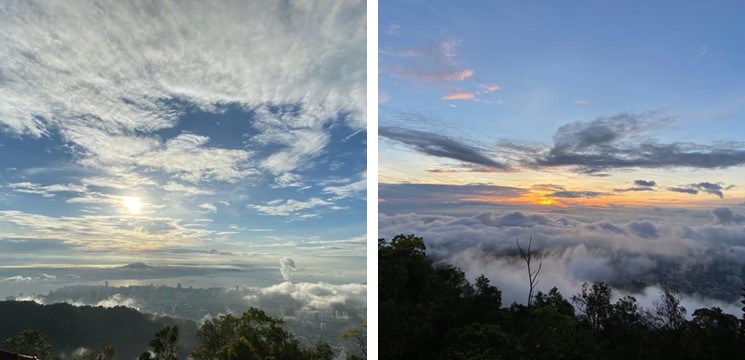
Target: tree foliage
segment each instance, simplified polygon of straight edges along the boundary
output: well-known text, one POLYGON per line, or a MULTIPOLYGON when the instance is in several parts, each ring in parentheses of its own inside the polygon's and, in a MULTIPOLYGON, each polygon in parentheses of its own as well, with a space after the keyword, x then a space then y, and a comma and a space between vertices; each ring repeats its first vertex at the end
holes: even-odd
POLYGON ((172 327, 166 327, 156 333, 154 338, 149 343, 150 349, 142 354, 139 358, 139 360, 178 360, 177 345, 179 334, 179 328, 175 326, 172 327))
POLYGON ((193 321, 163 317, 154 317, 131 308, 121 307, 110 308, 86 306, 75 306, 63 303, 44 305, 29 301, 0 301, 0 341, 15 336, 28 329, 36 329, 45 335, 55 355, 65 354, 69 357, 80 348, 92 349, 99 352, 107 343, 116 349, 116 356, 121 359, 136 359, 147 346, 155 333, 166 326, 178 326, 180 331, 179 347, 182 354, 195 346, 197 325, 193 321))
POLYGON ((362 354, 367 355, 367 323, 361 323, 356 326, 348 329, 342 332, 340 336, 342 340, 349 341, 353 342, 355 346, 359 349, 362 354))
POLYGON ((695 310, 689 319, 677 293, 666 289, 651 309, 644 309, 633 296, 614 297, 610 286, 604 282, 586 283, 568 300, 554 287, 545 293, 537 289, 528 306, 516 303, 503 307, 501 291, 484 276, 478 276, 472 285, 461 270, 453 266, 436 265, 427 257, 424 240, 414 235, 399 235, 388 241, 382 239, 378 241, 379 295, 379 354, 385 359, 589 359, 745 359, 745 315, 740 319, 717 308, 695 310))
POLYGON ((52 349, 46 335, 39 331, 34 329, 28 329, 19 334, 2 341, 1 346, 5 350, 25 355, 38 357, 39 359, 44 360, 52 359, 51 349, 52 349))
POLYGON ((239 360, 268 359, 329 360, 333 358, 333 352, 327 343, 321 342, 310 348, 302 348, 292 334, 287 331, 282 320, 268 315, 256 308, 251 308, 240 317, 236 317, 232 315, 223 315, 207 321, 200 327, 197 333, 200 343, 191 353, 192 358, 198 360, 239 360))

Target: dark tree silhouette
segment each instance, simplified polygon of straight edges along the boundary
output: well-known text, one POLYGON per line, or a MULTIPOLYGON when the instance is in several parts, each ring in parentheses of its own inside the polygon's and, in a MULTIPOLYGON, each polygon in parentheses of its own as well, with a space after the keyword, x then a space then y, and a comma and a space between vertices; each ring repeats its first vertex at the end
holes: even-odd
POLYGON ((172 327, 166 327, 156 333, 154 339, 149 342, 150 350, 142 354, 139 358, 139 360, 178 360, 177 345, 179 334, 179 330, 177 326, 172 327))
POLYGON ((683 326, 686 321, 686 315, 687 311, 681 304, 681 296, 671 289, 664 289, 660 296, 660 300, 654 303, 654 310, 651 314, 653 325, 662 330, 678 330, 683 326))
POLYGON ((603 282, 591 284, 583 283, 580 293, 572 296, 572 301, 581 313, 580 318, 588 323, 591 329, 596 332, 600 330, 611 312, 611 290, 609 286, 603 282))
POLYGON ((527 305, 529 307, 531 306, 533 298, 535 288, 538 282, 537 278, 540 273, 542 266, 543 255, 541 254, 538 260, 538 268, 534 271, 532 267, 533 254, 531 249, 532 245, 532 236, 531 234, 528 244, 526 252, 520 245, 519 239, 516 238, 516 243, 521 257, 526 264, 529 282, 529 289, 527 305))
MULTIPOLYGON (((610 285, 600 282, 583 285, 579 293, 571 297, 577 309, 554 288, 547 293, 536 291, 530 307, 515 302, 507 308, 501 307, 501 291, 484 276, 477 277, 473 285, 469 284, 461 270, 452 266, 435 265, 426 255, 423 239, 412 235, 399 235, 390 242, 379 240, 379 353, 387 359, 397 360, 426 359, 518 359, 641 360, 664 359, 730 359, 745 360, 745 338, 737 316, 726 314, 716 308, 695 310, 691 320, 687 320, 678 295, 670 291, 664 292, 652 310, 643 309, 633 296, 623 296, 613 303, 610 285)), ((537 260, 534 256, 531 262, 534 270, 537 260)), ((538 272, 530 270, 530 278, 538 272)))

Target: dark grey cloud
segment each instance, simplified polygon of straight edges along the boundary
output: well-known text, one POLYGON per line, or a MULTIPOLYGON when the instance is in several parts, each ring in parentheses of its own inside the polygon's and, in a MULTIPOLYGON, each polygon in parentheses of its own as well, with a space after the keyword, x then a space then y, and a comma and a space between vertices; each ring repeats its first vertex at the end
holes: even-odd
POLYGON ((700 183, 692 185, 695 186, 699 188, 704 192, 719 196, 721 198, 723 198, 723 191, 722 193, 723 186, 719 184, 712 183, 706 182, 702 182, 700 183))
POLYGON ((609 169, 638 167, 643 168, 688 167, 710 169, 737 166, 745 164, 745 143, 739 142, 721 143, 713 145, 705 145, 685 142, 659 143, 652 135, 653 131, 672 121, 672 117, 662 117, 653 112, 637 114, 624 113, 610 117, 601 117, 589 122, 574 122, 561 126, 555 134, 553 147, 544 155, 536 159, 536 165, 549 167, 558 166, 576 166, 580 172, 593 173, 609 169))
POLYGON ((647 191, 654 191, 656 190, 652 187, 644 186, 634 186, 636 187, 624 188, 618 188, 614 189, 614 192, 628 192, 647 191))
POLYGON ((655 238, 659 237, 659 231, 655 224, 647 220, 641 221, 633 221, 628 224, 628 228, 635 234, 640 237, 645 238, 655 238))
POLYGON ((464 163, 456 165, 445 165, 435 168, 426 170, 429 172, 434 173, 503 173, 506 171, 503 169, 490 167, 477 165, 473 164, 464 163))
POLYGON ((558 191, 546 196, 552 197, 565 198, 589 198, 601 196, 607 194, 599 192, 589 191, 558 191))
POLYGON ((684 187, 668 187, 667 190, 674 192, 686 193, 694 195, 698 194, 699 191, 694 188, 684 187))
MULTIPOLYGON (((623 113, 590 121, 576 121, 559 127, 553 137, 553 144, 523 143, 516 140, 502 140, 494 144, 493 148, 477 145, 463 137, 457 138, 440 134, 437 130, 425 131, 408 128, 421 120, 421 116, 409 115, 420 119, 412 122, 405 116, 396 116, 408 124, 404 126, 381 126, 379 132, 381 136, 407 145, 424 154, 452 159, 487 168, 505 170, 521 168, 573 167, 575 171, 594 176, 608 176, 607 170, 627 168, 685 168, 716 169, 745 165, 745 142, 720 142, 712 144, 701 144, 690 142, 662 143, 655 137, 655 133, 674 121, 673 117, 660 115, 656 112, 645 112, 636 114, 623 113)), ((637 180, 634 188, 655 187, 657 182, 649 180, 637 180)))
POLYGON ((486 150, 479 146, 468 141, 451 137, 446 135, 394 126, 381 126, 379 129, 380 136, 400 143, 422 153, 433 156, 458 160, 467 163, 479 165, 496 169, 509 170, 509 166, 492 158, 486 150))
POLYGON ((657 183, 653 180, 648 181, 646 180, 635 180, 634 183, 636 186, 645 187, 654 187, 656 184, 657 183))
POLYGON ((486 212, 475 216, 476 219, 480 220, 482 224, 499 227, 507 226, 512 227, 531 227, 539 225, 547 226, 552 224, 553 220, 545 215, 537 214, 527 214, 519 211, 515 211, 502 215, 498 215, 492 212, 486 212))
POLYGON ((724 207, 720 208, 716 208, 712 210, 712 216, 714 217, 715 223, 726 225, 738 224, 745 223, 745 216, 738 214, 733 213, 731 209, 724 207))
POLYGON ((528 190, 514 187, 478 184, 461 185, 427 184, 378 184, 379 197, 387 204, 398 204, 415 205, 464 203, 471 203, 502 198, 510 198, 517 197, 528 192, 528 190))
POLYGON ((689 185, 674 187, 668 187, 667 190, 674 192, 686 193, 694 195, 698 194, 700 192, 708 193, 709 194, 718 196, 720 198, 724 198, 723 190, 732 189, 735 186, 732 185, 725 187, 722 184, 706 182, 698 182, 700 183, 687 184, 689 185))
POLYGON ((554 136, 554 148, 550 151, 558 153, 576 152, 594 148, 600 148, 610 145, 628 137, 633 134, 649 129, 654 124, 652 119, 650 119, 649 114, 638 115, 623 113, 610 117, 601 117, 589 122, 584 122, 578 121, 566 124, 558 128, 554 136))

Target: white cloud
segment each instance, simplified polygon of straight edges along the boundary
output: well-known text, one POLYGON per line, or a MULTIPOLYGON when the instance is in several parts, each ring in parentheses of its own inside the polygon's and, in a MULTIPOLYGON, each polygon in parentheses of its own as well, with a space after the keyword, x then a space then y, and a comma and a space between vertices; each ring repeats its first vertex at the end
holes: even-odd
POLYGON ((281 145, 283 149, 270 155, 260 163, 261 167, 273 173, 278 174, 295 170, 303 165, 307 166, 306 162, 319 155, 329 142, 330 136, 322 127, 323 122, 313 117, 305 116, 298 117, 290 113, 274 114, 265 109, 256 113, 258 117, 254 125, 261 133, 252 140, 262 144, 276 144, 281 145))
POLYGON ((197 187, 186 185, 171 181, 162 186, 161 189, 170 192, 179 192, 183 193, 188 196, 205 195, 213 195, 214 191, 197 187))
POLYGON ((108 134, 99 129, 92 128, 73 127, 65 131, 68 137, 83 151, 81 164, 111 170, 119 168, 130 169, 134 166, 159 170, 187 181, 194 182, 214 180, 231 182, 236 181, 254 172, 247 164, 251 154, 246 150, 216 148, 205 146, 210 138, 203 136, 183 133, 165 142, 154 136, 116 136, 108 134))
POLYGON ((345 198, 359 194, 365 192, 367 187, 367 181, 363 176, 363 179, 358 181, 349 183, 344 185, 336 186, 328 186, 323 189, 323 193, 331 194, 335 195, 335 199, 340 199, 345 198))
MULTIPOLYGON (((303 201, 298 201, 293 199, 283 200, 273 200, 268 202, 264 205, 247 205, 247 207, 267 215, 282 216, 296 215, 303 211, 320 207, 327 207, 333 205, 333 203, 316 197, 303 201)), ((317 214, 302 214, 301 216, 314 216, 317 214)))
POLYGON ((84 192, 88 189, 85 186, 73 184, 55 184, 44 186, 36 183, 26 182, 21 182, 17 183, 12 183, 8 184, 8 188, 18 193, 35 194, 41 195, 45 197, 53 197, 58 192, 74 192, 79 193, 84 192))
POLYGON ((203 203, 198 206, 199 208, 208 212, 212 212, 213 213, 217 211, 217 207, 213 204, 209 203, 203 203))
POLYGON ((90 249, 148 249, 179 245, 196 244, 213 234, 210 230, 189 228, 182 224, 181 220, 163 217, 161 218, 137 216, 117 216, 95 215, 71 216, 54 217, 11 210, 0 211, 0 222, 5 224, 4 236, 11 237, 57 239, 73 244, 81 244, 90 249))
MULTIPOLYGON (((258 165, 277 174, 293 170, 320 153, 329 141, 325 125, 339 118, 354 129, 365 127, 366 31, 365 1, 300 1, 258 3, 226 0, 218 5, 201 1, 167 1, 152 3, 106 2, 92 6, 88 1, 63 2, 5 2, 0 9, 0 71, 3 75, 3 85, 0 89, 0 129, 11 133, 38 137, 59 131, 64 141, 76 145, 83 164, 105 167, 134 165, 160 170, 186 181, 235 181, 252 173, 247 167, 248 151, 206 147, 207 138, 186 133, 165 141, 149 135, 158 130, 174 127, 183 110, 171 100, 186 101, 204 111, 219 111, 226 104, 263 109, 265 104, 292 105, 294 110, 278 119, 257 121, 262 144, 280 144, 283 148, 258 165)), ((260 118, 271 117, 267 111, 258 110, 260 118)))
MULTIPOLYGON (((721 217, 722 210, 712 212, 712 222, 704 222, 695 215, 679 217, 677 209, 669 210, 670 217, 665 219, 665 208, 645 211, 636 209, 636 219, 606 220, 594 220, 587 214, 562 214, 490 211, 472 215, 455 216, 414 214, 379 215, 379 235, 389 239, 398 234, 415 234, 425 239, 428 254, 438 260, 458 266, 472 279, 484 273, 502 290, 507 303, 515 300, 524 302, 527 289, 524 263, 514 256, 517 238, 525 243, 532 236, 534 249, 544 255, 540 291, 546 291, 555 285, 567 296, 577 292, 582 282, 604 281, 616 286, 630 286, 634 281, 656 286, 667 284, 670 276, 685 278, 692 282, 701 280, 694 274, 709 268, 742 269, 745 250, 745 227, 735 222, 716 223, 721 217), (649 216, 652 220, 645 220, 643 216, 649 216)), ((738 289, 739 269, 720 280, 738 289)), ((694 291, 705 291, 688 288, 682 290, 695 297, 694 291)), ((714 291, 705 296, 725 296, 714 291)), ((716 303, 711 299, 703 299, 710 304, 716 303)))
POLYGON ((246 297, 250 305, 263 307, 278 308, 282 307, 286 310, 331 310, 340 307, 346 309, 366 309, 366 285, 353 283, 336 285, 321 282, 317 283, 298 283, 285 282, 264 288, 249 288, 250 295, 246 297))
POLYGON ((300 187, 304 186, 301 175, 287 172, 289 173, 284 173, 276 177, 275 180, 276 187, 284 188, 285 187, 300 187))
POLYGON ((155 186, 158 184, 147 176, 130 171, 125 168, 117 167, 111 167, 107 169, 112 174, 108 176, 97 176, 84 178, 80 181, 85 185, 110 189, 122 190, 146 186, 155 186))

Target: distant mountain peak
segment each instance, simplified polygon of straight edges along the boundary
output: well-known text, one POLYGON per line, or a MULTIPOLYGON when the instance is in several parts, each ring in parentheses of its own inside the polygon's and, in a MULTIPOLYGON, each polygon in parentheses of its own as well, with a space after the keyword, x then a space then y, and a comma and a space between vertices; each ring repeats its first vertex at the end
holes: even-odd
POLYGON ((144 269, 149 268, 151 267, 142 262, 136 262, 121 267, 119 268, 130 269, 144 269))

